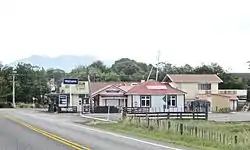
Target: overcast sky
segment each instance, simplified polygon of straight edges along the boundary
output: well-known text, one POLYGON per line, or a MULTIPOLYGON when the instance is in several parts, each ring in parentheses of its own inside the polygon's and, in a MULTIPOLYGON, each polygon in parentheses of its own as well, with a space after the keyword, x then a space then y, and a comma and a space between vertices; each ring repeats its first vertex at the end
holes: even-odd
POLYGON ((194 65, 201 63, 217 62, 227 69, 238 72, 243 71, 248 71, 246 62, 250 59, 250 1, 248 0, 183 0, 86 0, 0 0, 0 60, 5 63, 8 63, 18 59, 32 55, 46 55, 52 57, 65 54, 80 55, 94 55, 101 59, 117 59, 123 57, 130 57, 140 61, 151 63, 156 61, 157 50, 161 50, 161 61, 164 61, 179 65, 187 63, 194 65))

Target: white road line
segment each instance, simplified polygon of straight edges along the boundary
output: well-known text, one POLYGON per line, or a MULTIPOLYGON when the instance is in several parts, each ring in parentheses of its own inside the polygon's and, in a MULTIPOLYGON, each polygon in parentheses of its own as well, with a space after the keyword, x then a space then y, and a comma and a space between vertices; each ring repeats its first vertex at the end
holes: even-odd
POLYGON ((163 145, 150 142, 142 140, 141 140, 134 138, 122 135, 121 135, 114 133, 106 131, 101 130, 88 127, 80 125, 72 124, 70 124, 76 127, 82 128, 86 130, 89 130, 100 133, 105 134, 111 135, 117 137, 126 139, 134 141, 141 143, 147 144, 150 145, 157 147, 158 147, 174 150, 183 150, 185 149, 181 149, 168 146, 163 145))
MULTIPOLYGON (((142 140, 141 140, 127 136, 122 135, 106 131, 92 128, 82 125, 78 125, 73 123, 68 123, 64 122, 66 123, 61 123, 62 126, 62 124, 66 125, 70 125, 73 126, 87 130, 89 130, 100 133, 105 134, 106 134, 120 138, 126 139, 134 141, 145 144, 151 145, 157 147, 159 147, 167 149, 176 150, 183 150, 185 149, 176 148, 172 147, 159 144, 155 143, 142 140)), ((29 116, 31 117, 39 119, 44 120, 55 123, 55 120, 53 120, 46 118, 39 117, 28 114, 24 114, 29 116)))

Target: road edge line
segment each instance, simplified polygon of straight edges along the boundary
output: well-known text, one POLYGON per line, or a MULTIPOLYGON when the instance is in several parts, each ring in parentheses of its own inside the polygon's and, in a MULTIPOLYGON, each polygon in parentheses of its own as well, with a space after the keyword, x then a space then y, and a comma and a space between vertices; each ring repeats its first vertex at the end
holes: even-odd
POLYGON ((27 128, 34 131, 38 133, 54 140, 68 146, 77 150, 90 150, 90 149, 86 147, 81 145, 68 140, 61 137, 57 135, 51 133, 47 131, 40 129, 37 127, 31 125, 19 119, 10 117, 8 116, 3 116, 6 118, 27 128))

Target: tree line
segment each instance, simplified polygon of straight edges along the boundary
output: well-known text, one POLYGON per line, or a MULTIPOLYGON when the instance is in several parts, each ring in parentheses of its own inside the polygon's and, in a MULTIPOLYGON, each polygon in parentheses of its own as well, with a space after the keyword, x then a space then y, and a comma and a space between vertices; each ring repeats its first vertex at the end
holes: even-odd
MULTIPOLYGON (((148 76, 150 71, 152 72, 150 78, 155 80, 156 72, 155 65, 138 62, 134 60, 127 58, 123 58, 114 62, 113 66, 107 67, 102 61, 98 60, 87 66, 81 65, 73 69, 68 73, 61 69, 55 68, 48 69, 46 70, 42 67, 34 66, 30 64, 22 63, 17 64, 14 68, 9 66, 5 66, 0 63, 0 101, 6 101, 11 102, 12 98, 12 79, 13 69, 16 73, 16 78, 15 82, 16 88, 16 102, 25 102, 27 103, 32 102, 32 98, 35 97, 38 99, 38 102, 42 102, 43 94, 49 93, 48 82, 51 78, 54 78, 57 85, 59 86, 63 78, 77 78, 81 80, 87 80, 87 76, 89 75, 92 82, 125 81, 123 82, 132 81, 137 81, 146 80, 148 76)), ((229 73, 225 70, 217 63, 206 64, 202 64, 198 66, 194 67, 187 64, 180 66, 176 66, 172 64, 168 63, 161 63, 159 66, 158 80, 161 82, 167 73, 172 74, 217 74, 224 82, 219 85, 219 88, 224 89, 246 89, 249 79, 240 77, 229 73)))

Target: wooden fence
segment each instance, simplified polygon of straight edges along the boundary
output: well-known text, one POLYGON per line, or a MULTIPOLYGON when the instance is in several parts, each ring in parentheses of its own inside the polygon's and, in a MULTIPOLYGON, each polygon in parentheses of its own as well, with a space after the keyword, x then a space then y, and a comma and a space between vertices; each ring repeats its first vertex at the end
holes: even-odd
POLYGON ((213 130, 206 128, 198 127, 194 125, 187 124, 176 121, 167 120, 151 119, 145 119, 138 117, 131 117, 126 119, 128 120, 128 121, 130 125, 131 125, 161 132, 167 132, 173 134, 179 135, 192 138, 208 140, 208 141, 215 142, 219 145, 222 144, 222 145, 231 146, 244 146, 244 147, 249 144, 250 147, 249 138, 240 134, 239 135, 230 133, 224 133, 217 130, 213 130))
POLYGON ((179 112, 177 111, 157 112, 151 112, 150 113, 149 108, 133 107, 125 107, 127 108, 123 108, 123 117, 136 117, 144 119, 158 119, 162 120, 171 119, 185 119, 202 120, 208 120, 208 111, 193 111, 191 112, 187 111, 183 111, 179 112))

